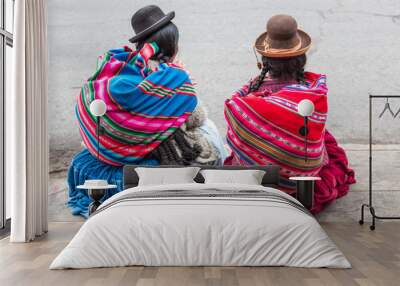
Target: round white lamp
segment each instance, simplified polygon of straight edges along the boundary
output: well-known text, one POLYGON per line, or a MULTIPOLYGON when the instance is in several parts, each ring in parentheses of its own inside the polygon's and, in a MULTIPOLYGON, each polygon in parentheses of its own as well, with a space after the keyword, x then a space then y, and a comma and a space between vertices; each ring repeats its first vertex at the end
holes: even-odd
POLYGON ((305 100, 300 101, 298 105, 298 112, 301 116, 306 117, 310 116, 314 111, 315 107, 312 101, 307 99, 303 99, 305 100))
POLYGON ((94 116, 98 117, 102 116, 106 113, 107 109, 106 105, 104 101, 100 99, 96 99, 92 101, 90 105, 90 111, 94 116))

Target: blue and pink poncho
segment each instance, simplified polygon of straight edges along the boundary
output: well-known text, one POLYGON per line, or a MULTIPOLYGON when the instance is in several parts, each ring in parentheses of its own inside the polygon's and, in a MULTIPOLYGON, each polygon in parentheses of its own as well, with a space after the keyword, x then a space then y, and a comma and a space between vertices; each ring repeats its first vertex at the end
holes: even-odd
POLYGON ((97 70, 94 74, 84 85, 78 97, 76 111, 82 138, 90 153, 97 156, 96 118, 90 113, 89 106, 94 99, 101 99, 107 104, 107 112, 101 119, 105 132, 100 137, 99 157, 101 161, 111 165, 119 166, 129 164, 138 164, 156 148, 162 141, 166 139, 187 120, 197 105, 197 100, 195 90, 187 72, 177 65, 164 63, 159 65, 156 70, 151 70, 148 64, 149 59, 159 50, 155 42, 144 46, 139 52, 133 51, 127 47, 110 51, 101 57, 97 70))
POLYGON ((122 166, 128 164, 155 165, 159 163, 148 155, 156 148, 189 118, 197 104, 196 94, 192 83, 187 72, 178 65, 167 63, 160 64, 156 69, 149 68, 149 59, 159 51, 155 43, 147 44, 138 52, 127 47, 111 50, 100 57, 98 66, 93 76, 89 78, 82 88, 77 100, 76 112, 81 136, 87 148, 75 156, 68 172, 69 197, 68 204, 73 214, 87 217, 88 206, 91 201, 85 190, 77 189, 76 186, 82 184, 88 179, 105 179, 111 184, 116 184, 117 188, 108 191, 103 200, 115 194, 123 189, 122 174, 122 166), (107 109, 106 114, 101 119, 101 125, 105 131, 99 138, 99 161, 97 157, 96 117, 91 114, 89 109, 90 103, 95 99, 101 99, 106 103, 107 109))

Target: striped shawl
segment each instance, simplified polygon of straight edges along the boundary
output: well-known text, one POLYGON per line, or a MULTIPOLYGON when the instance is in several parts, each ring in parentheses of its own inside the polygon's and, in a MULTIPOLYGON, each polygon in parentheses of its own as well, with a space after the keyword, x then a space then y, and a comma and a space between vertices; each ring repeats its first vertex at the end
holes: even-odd
POLYGON ((232 150, 231 164, 250 165, 260 165, 277 164, 281 166, 282 188, 294 186, 286 179, 291 176, 316 175, 327 161, 324 142, 325 124, 327 117, 327 96, 326 77, 322 75, 306 72, 305 74, 306 84, 291 84, 284 87, 275 92, 255 92, 249 95, 244 92, 236 92, 232 98, 227 100, 225 104, 225 117, 228 123, 227 141, 232 150), (298 103, 304 99, 310 99, 315 104, 315 112, 309 117, 308 154, 308 162, 304 160, 305 152, 304 137, 300 135, 299 130, 304 124, 304 118, 297 113, 298 103))
POLYGON ((156 43, 145 45, 141 51, 136 52, 127 47, 120 49, 111 50, 101 57, 96 71, 83 86, 77 100, 76 113, 80 129, 80 133, 87 148, 95 157, 97 154, 96 118, 90 113, 89 106, 94 99, 101 99, 107 104, 107 112, 101 119, 101 124, 105 131, 100 136, 100 160, 108 164, 119 166, 138 163, 155 149, 162 142, 174 133, 188 118, 197 105, 196 93, 187 72, 177 65, 161 63, 155 70, 150 69, 148 62, 151 57, 159 51, 156 43))

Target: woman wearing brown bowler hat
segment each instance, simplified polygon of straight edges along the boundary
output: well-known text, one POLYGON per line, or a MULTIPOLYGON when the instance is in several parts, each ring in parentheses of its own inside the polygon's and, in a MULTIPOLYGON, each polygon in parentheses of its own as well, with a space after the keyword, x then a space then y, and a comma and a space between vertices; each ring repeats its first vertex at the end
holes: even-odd
POLYGON ((339 147, 335 139, 325 128, 328 108, 326 75, 304 71, 307 59, 305 54, 311 46, 312 41, 309 35, 298 28, 296 20, 288 15, 275 15, 267 21, 266 31, 257 38, 254 45, 254 50, 257 58, 257 53, 261 55, 261 62, 257 61, 257 65, 261 70, 260 75, 252 79, 228 99, 225 104, 225 116, 228 124, 227 141, 232 151, 224 164, 231 165, 259 165, 278 164, 281 168, 280 174, 281 178, 280 186, 282 190, 292 194, 295 189, 295 183, 288 177, 299 176, 320 176, 322 180, 316 182, 313 213, 321 211, 324 205, 346 194, 350 184, 355 183, 354 172, 348 166, 347 158, 343 149, 339 147), (304 119, 299 112, 299 103, 305 99, 310 100, 314 106, 314 110, 308 118, 308 124, 306 129, 304 119), (307 145, 304 144, 307 136, 307 145))

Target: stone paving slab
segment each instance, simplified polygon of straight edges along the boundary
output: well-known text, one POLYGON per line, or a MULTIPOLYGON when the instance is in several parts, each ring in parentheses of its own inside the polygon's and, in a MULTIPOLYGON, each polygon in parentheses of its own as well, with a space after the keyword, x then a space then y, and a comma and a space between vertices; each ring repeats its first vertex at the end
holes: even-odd
MULTIPOLYGON (((373 153, 373 189, 378 191, 391 190, 400 191, 400 187, 398 178, 400 177, 399 170, 400 172, 400 148, 395 146, 397 148, 392 148, 384 146, 376 146, 375 150, 373 153)), ((345 150, 346 150, 351 167, 355 170, 356 174, 357 184, 352 186, 352 191, 368 191, 369 177, 369 170, 368 166, 369 160, 369 152, 367 148, 353 149, 346 145, 344 145, 345 150)))
MULTIPOLYGON (((322 222, 345 222, 352 221, 357 222, 360 218, 361 205, 368 202, 368 193, 352 191, 350 192, 344 197, 337 200, 325 208, 323 212, 317 215, 317 219, 322 222)), ((373 198, 373 205, 375 208, 377 216, 400 216, 400 210, 399 206, 400 200, 400 192, 386 191, 379 191, 374 193, 373 198)), ((370 221, 371 217, 368 210, 366 210, 365 221, 370 221)))
POLYGON ((49 203, 48 209, 49 221, 52 222, 65 222, 84 221, 83 217, 77 216, 73 216, 70 211, 70 210, 66 205, 67 198, 68 198, 66 189, 63 190, 55 193, 49 194, 48 201, 48 205, 49 203))

